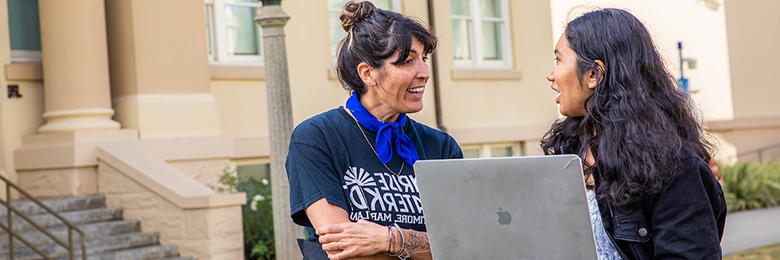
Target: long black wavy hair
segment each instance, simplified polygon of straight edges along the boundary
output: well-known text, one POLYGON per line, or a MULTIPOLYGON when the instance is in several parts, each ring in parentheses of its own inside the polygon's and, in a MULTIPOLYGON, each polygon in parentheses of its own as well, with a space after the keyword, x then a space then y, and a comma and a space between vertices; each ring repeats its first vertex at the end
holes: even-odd
POLYGON ((599 198, 605 198, 611 205, 624 210, 632 208, 640 201, 659 192, 683 171, 680 164, 684 156, 692 153, 709 162, 713 145, 707 140, 696 109, 688 95, 680 90, 675 79, 667 70, 647 30, 639 20, 627 11, 616 9, 603 9, 589 12, 568 23, 564 34, 570 46, 577 55, 577 74, 581 79, 585 73, 592 70, 602 74, 593 94, 585 102, 586 116, 558 119, 542 139, 542 148, 546 154, 567 153, 576 153, 584 157, 589 147, 596 160, 596 165, 601 177, 598 193, 599 198), (595 60, 604 62, 604 68, 597 66, 595 60), (561 151, 561 147, 568 147, 569 151, 561 151))

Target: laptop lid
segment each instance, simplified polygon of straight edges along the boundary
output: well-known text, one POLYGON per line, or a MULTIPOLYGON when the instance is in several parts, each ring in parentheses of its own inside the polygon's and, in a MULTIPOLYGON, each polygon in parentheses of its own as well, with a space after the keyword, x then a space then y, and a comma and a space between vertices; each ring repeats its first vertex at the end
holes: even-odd
POLYGON ((595 245, 590 221, 580 158, 573 155, 495 158, 449 160, 425 160, 416 162, 414 166, 425 216, 428 235, 434 259, 596 259, 595 245))

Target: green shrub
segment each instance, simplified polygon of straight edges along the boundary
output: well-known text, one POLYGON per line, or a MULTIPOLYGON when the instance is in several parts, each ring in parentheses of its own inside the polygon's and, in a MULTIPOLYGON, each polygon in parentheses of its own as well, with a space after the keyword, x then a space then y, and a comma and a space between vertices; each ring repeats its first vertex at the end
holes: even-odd
POLYGON ((780 182, 780 160, 776 160, 766 164, 766 168, 767 174, 769 174, 771 179, 776 183, 780 182))
POLYGON ((213 187, 217 190, 223 192, 244 192, 247 197, 247 203, 242 207, 243 230, 245 258, 255 260, 262 260, 275 259, 275 252, 271 194, 271 188, 269 180, 266 178, 259 180, 255 178, 250 178, 246 180, 239 180, 235 169, 226 169, 219 181, 221 187, 213 187))
POLYGON ((723 189, 729 211, 737 211, 777 206, 780 201, 780 161, 763 164, 757 163, 739 163, 728 166, 724 166, 720 168, 723 179, 723 189))
POLYGON ((275 252, 272 207, 271 189, 267 179, 259 180, 253 178, 246 181, 240 182, 237 187, 238 190, 247 194, 247 204, 242 207, 245 248, 245 254, 248 259, 275 259, 275 252))

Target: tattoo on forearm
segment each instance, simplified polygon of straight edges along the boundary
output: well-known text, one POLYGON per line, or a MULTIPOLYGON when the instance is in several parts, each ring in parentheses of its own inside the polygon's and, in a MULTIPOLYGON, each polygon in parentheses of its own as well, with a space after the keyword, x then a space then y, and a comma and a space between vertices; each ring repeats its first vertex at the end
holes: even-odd
POLYGON ((421 253, 430 251, 430 247, 428 239, 427 234, 422 232, 418 232, 413 230, 409 230, 409 240, 408 244, 410 247, 409 251, 413 254, 421 253))
POLYGON ((397 257, 399 259, 414 259, 421 257, 424 259, 430 259, 430 247, 427 235, 427 233, 408 229, 397 229, 399 233, 391 233, 389 249, 387 253, 388 255, 397 257))

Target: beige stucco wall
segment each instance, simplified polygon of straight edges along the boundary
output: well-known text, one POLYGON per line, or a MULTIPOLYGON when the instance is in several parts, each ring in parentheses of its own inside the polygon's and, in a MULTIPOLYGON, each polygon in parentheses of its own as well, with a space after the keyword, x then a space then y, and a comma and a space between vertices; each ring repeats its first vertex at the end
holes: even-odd
MULTIPOLYGON (((266 96, 266 90, 264 81, 234 80, 215 80, 211 82, 211 92, 216 98, 220 113, 222 135, 234 137, 253 137, 268 136, 268 120, 266 96)), ((293 103, 298 100, 297 96, 293 96, 293 103)), ((263 69, 259 67, 256 69, 263 69)))
MULTIPOLYGON (((349 93, 343 89, 334 74, 329 49, 330 36, 328 24, 327 1, 285 0, 282 7, 292 18, 285 27, 290 81, 294 123, 296 124, 312 116, 342 105, 348 97, 349 93)), ((222 135, 234 137, 267 137, 268 131, 265 79, 247 79, 240 76, 222 76, 211 78, 211 92, 216 98, 220 109, 222 135)), ((433 96, 432 80, 429 80, 424 100, 425 106, 422 111, 411 115, 415 119, 431 126, 435 126, 435 114, 433 96)), ((423 22, 427 21, 427 9, 424 1, 406 0, 401 3, 402 12, 414 17, 423 22)), ((247 68, 253 70, 265 70, 262 66, 247 68)), ((247 71, 245 67, 233 71, 247 71)), ((231 69, 222 67, 222 71, 231 69)))
POLYGON ((132 6, 130 1, 110 1, 106 3, 106 25, 108 33, 108 44, 110 72, 111 92, 112 98, 138 93, 138 71, 136 58, 134 54, 135 37, 133 31, 133 21, 132 12, 121 11, 124 10, 132 10, 132 6))
MULTIPOLYGON (((5 127, 7 119, 6 112, 5 104, 4 100, 0 100, 0 175, 15 180, 15 174, 13 168, 13 163, 12 150, 9 150, 8 140, 9 136, 5 127)), ((10 48, 9 31, 7 9, 7 0, 0 0, 0 64, 6 64, 10 62, 10 48)), ((0 86, 5 86, 6 84, 4 71, 0 71, 0 86)), ((0 187, 0 198, 7 199, 6 197, 5 186, 0 187)), ((7 96, 6 89, 0 87, 0 98, 7 96)))
POLYGON ((726 30, 728 38, 728 48, 734 116, 732 120, 708 122, 719 138, 721 150, 720 159, 727 162, 742 161, 767 161, 780 158, 780 105, 777 101, 780 96, 780 84, 775 79, 777 73, 780 69, 780 54, 771 50, 780 46, 780 2, 769 0, 741 1, 726 0, 724 5, 725 11, 726 30))
POLYGON ((202 1, 117 0, 106 2, 108 37, 107 39, 110 51, 111 76, 113 107, 116 111, 116 119, 126 128, 138 129, 141 139, 204 136, 220 136, 220 114, 216 99, 209 91, 210 68, 208 64, 205 7, 202 1))
POLYGON ((719 141, 720 147, 725 147, 734 146, 734 150, 721 148, 718 155, 718 159, 727 163, 732 163, 737 161, 742 162, 754 162, 758 161, 763 162, 769 161, 773 159, 780 158, 780 146, 777 146, 777 142, 780 141, 780 127, 774 127, 772 128, 750 128, 728 131, 718 132, 719 141), (768 144, 775 144, 775 146, 770 148, 766 148, 768 144))
MULTIPOLYGON (((488 71, 458 70, 453 68, 449 1, 437 0, 435 4, 437 32, 439 39, 439 70, 433 73, 433 77, 439 77, 441 90, 443 123, 457 138, 461 137, 469 143, 476 143, 531 140, 536 139, 556 116, 556 108, 553 101, 554 95, 545 79, 546 74, 550 68, 539 64, 548 64, 552 43, 550 26, 538 26, 550 22, 549 3, 542 1, 510 1, 511 16, 512 67, 505 70, 488 71), (478 76, 470 79, 452 79, 465 74, 478 76), (492 134, 473 134, 485 130, 492 134), (528 133, 516 134, 523 131, 528 133)), ((328 47, 329 37, 327 1, 288 0, 283 2, 283 8, 292 18, 286 26, 288 57, 294 120, 296 124, 307 118, 343 104, 348 95, 333 76, 332 63, 328 47)), ((220 105, 222 121, 221 126, 224 135, 240 137, 267 135, 267 119, 265 113, 265 89, 263 80, 246 80, 212 79, 211 90, 220 105)), ((425 96, 425 108, 412 116, 416 119, 431 126, 436 125, 432 83, 430 79, 425 96)), ((427 5, 425 1, 405 0, 401 2, 401 11, 427 24, 427 5)))
MULTIPOLYGON (((59 198, 69 196, 85 196, 98 194, 97 183, 97 172, 95 167, 91 166, 73 167, 54 169, 18 170, 17 182, 21 188, 36 198, 59 198)), ((63 157, 61 153, 53 156, 63 157)))
POLYGON ((168 163, 197 181, 205 185, 210 188, 217 190, 225 185, 220 183, 220 178, 224 176, 230 168, 231 164, 230 160, 225 158, 221 159, 186 160, 182 161, 169 161, 168 163))
POLYGON ((105 194, 108 207, 119 207, 123 209, 123 216, 128 219, 141 220, 143 232, 160 232, 160 239, 162 243, 171 243, 177 245, 182 255, 193 255, 201 259, 243 259, 243 234, 240 205, 233 205, 222 207, 181 208, 157 193, 151 189, 131 179, 110 165, 101 162, 98 168, 100 172, 98 180, 101 193, 105 194))
MULTIPOLYGON (((10 63, 10 47, 9 30, 7 10, 7 4, 6 0, 0 0, 0 64, 5 64, 10 63)), ((0 174, 5 175, 7 170, 8 153, 5 148, 5 140, 6 136, 4 127, 5 123, 5 113, 6 109, 4 108, 5 102, 0 100, 0 174)), ((0 86, 5 85, 5 73, 4 70, 0 72, 0 86)), ((4 97, 7 95, 5 88, 0 88, 0 97, 4 97)))
POLYGON ((600 7, 605 8, 609 7, 625 9, 639 18, 651 33, 654 41, 668 68, 675 78, 679 78, 679 59, 676 42, 682 41, 684 45, 684 56, 697 59, 697 68, 691 70, 686 67, 685 75, 689 80, 693 95, 703 113, 705 120, 733 119, 734 113, 731 96, 732 83, 729 73, 729 58, 726 37, 724 8, 723 4, 716 8, 707 5, 704 1, 690 0, 661 0, 651 1, 629 0, 591 0, 587 1, 567 0, 552 0, 552 23, 555 42, 562 33, 571 13, 571 19, 590 8, 600 7))
POLYGON ((327 1, 290 0, 282 2, 284 10, 292 17, 285 27, 288 59, 294 122, 297 123, 307 118, 340 105, 345 101, 348 96, 347 92, 342 89, 335 80, 329 80, 328 71, 331 67, 331 61, 329 49, 329 35, 327 5, 327 1))
POLYGON ((503 130, 511 132, 530 131, 521 138, 541 137, 544 127, 549 125, 556 117, 557 111, 554 101, 554 94, 545 78, 551 67, 550 63, 552 50, 549 3, 545 1, 510 1, 512 61, 513 65, 509 73, 519 73, 520 79, 492 79, 488 76, 479 80, 467 80, 453 79, 460 72, 469 70, 459 70, 453 65, 452 54, 452 39, 449 1, 436 1, 436 16, 437 32, 440 38, 440 75, 444 124, 454 132, 464 129, 476 129, 484 134, 469 139, 466 143, 480 143, 488 141, 515 141, 513 140, 491 140, 490 132, 503 130))
MULTIPOLYGON (((283 8, 292 18, 285 27, 291 92, 294 122, 296 124, 314 115, 340 105, 347 98, 347 92, 340 87, 337 82, 329 77, 329 71, 331 67, 328 42, 329 36, 327 23, 320 22, 328 19, 326 1, 283 0, 283 8)), ((233 137, 268 137, 268 124, 265 78, 249 79, 241 79, 237 77, 222 77, 212 77, 210 90, 217 100, 220 110, 222 134, 233 137)), ((265 70, 263 66, 248 67, 253 70, 265 70)), ((236 70, 236 68, 223 68, 222 70, 236 70)))
POLYGON ((776 78, 780 69, 780 54, 776 50, 780 44, 780 1, 772 0, 754 0, 750 1, 728 0, 725 4, 728 39, 731 75, 731 83, 733 87, 734 117, 745 117, 776 116, 780 115, 780 85, 776 78))
POLYGON ((3 100, 0 104, 0 123, 0 132, 2 135, 2 141, 0 141, 0 148, 2 148, 3 159, 2 159, 6 174, 12 180, 16 180, 16 175, 14 159, 14 150, 18 149, 22 144, 22 137, 36 133, 38 128, 44 123, 43 112, 44 114, 44 104, 43 85, 41 81, 4 81, 3 88, 8 84, 14 84, 18 85, 23 97, 19 99, 7 99, 7 94, 2 95, 3 100))
POLYGON ((10 31, 8 17, 8 5, 7 0, 0 0, 0 59, 4 64, 10 62, 10 31))
POLYGON ((141 93, 200 93, 208 90, 207 41, 203 1, 116 0, 107 2, 108 25, 110 40, 112 74, 112 96, 118 97, 141 93))

